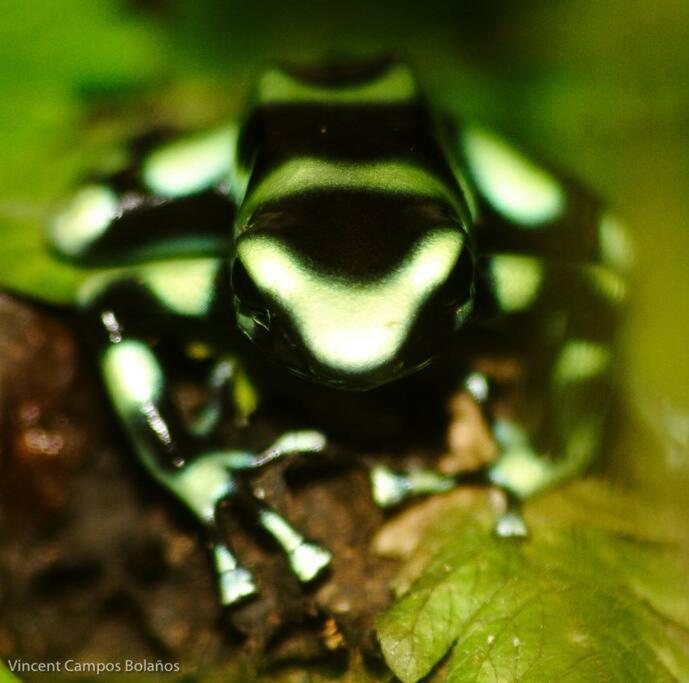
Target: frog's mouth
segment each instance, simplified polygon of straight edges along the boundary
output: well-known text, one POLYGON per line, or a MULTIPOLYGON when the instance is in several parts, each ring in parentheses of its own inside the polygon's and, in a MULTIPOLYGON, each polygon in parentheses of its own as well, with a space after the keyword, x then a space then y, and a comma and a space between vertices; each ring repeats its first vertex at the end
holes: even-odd
POLYGON ((441 320, 434 316, 422 316, 417 325, 412 325, 413 334, 406 327, 402 335, 396 329, 392 331, 374 325, 353 330, 338 326, 330 335, 325 333, 329 330, 325 325, 322 337, 305 337, 290 317, 274 313, 271 317, 270 330, 252 339, 267 355, 271 356, 292 374, 312 383, 353 392, 369 391, 398 380, 427 366, 453 339, 450 314, 441 320))
POLYGON ((290 373, 311 383, 349 392, 365 392, 370 391, 403 378, 427 366, 432 362, 432 358, 428 358, 421 362, 414 365, 409 365, 399 362, 392 366, 383 366, 364 373, 344 373, 325 367, 313 365, 309 366, 300 366, 284 363, 290 373))
POLYGON ((376 372, 364 375, 353 375, 344 377, 328 376, 322 376, 318 378, 309 378, 311 381, 342 390, 350 392, 363 392, 370 391, 399 380, 407 376, 415 373, 431 364, 434 358, 427 358, 424 361, 412 366, 400 364, 391 370, 389 369, 384 369, 377 373, 376 372))
POLYGON ((394 367, 377 368, 372 372, 357 374, 341 374, 328 368, 318 367, 300 367, 285 364, 290 373, 313 384, 329 387, 342 391, 359 392, 371 391, 385 385, 403 378, 429 365, 433 359, 428 357, 426 360, 413 366, 409 366, 399 363, 394 367))

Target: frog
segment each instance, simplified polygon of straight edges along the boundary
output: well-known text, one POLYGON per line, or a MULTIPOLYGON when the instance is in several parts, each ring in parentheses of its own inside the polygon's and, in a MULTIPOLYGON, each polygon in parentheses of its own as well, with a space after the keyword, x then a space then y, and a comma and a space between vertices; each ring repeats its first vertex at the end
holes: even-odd
POLYGON ((333 557, 323 542, 306 537, 248 484, 245 476, 281 459, 326 457, 329 434, 305 420, 262 450, 218 445, 213 436, 228 415, 241 416, 242 429, 252 430, 251 410, 285 378, 294 399, 312 390, 363 406, 367 396, 401 396, 413 407, 414 380, 439 369, 447 384, 470 395, 489 425, 498 455, 471 475, 443 473, 432 468, 402 469, 376 463, 368 466, 373 500, 388 509, 416 497, 453 490, 471 479, 503 490, 508 504, 494 526, 500 536, 519 539, 528 533, 520 512, 524 502, 585 472, 599 451, 613 378, 614 340, 634 255, 623 223, 593 192, 527 155, 485 127, 450 116, 430 101, 409 64, 393 55, 371 60, 273 66, 260 75, 241 119, 183 136, 133 144, 122 167, 88 177, 49 222, 46 238, 55 257, 95 271, 80 289, 78 304, 90 336, 107 397, 133 451, 152 478, 186 506, 208 535, 220 602, 230 608, 257 594, 256 580, 236 554, 222 524, 222 510, 237 508, 277 543, 296 579, 308 586, 326 573, 333 557), (483 371, 446 362, 449 354, 471 341, 499 337, 529 350, 528 377, 536 385, 543 418, 535 428, 491 411, 494 381, 483 371), (210 360, 206 402, 195 416, 185 415, 172 391, 173 370, 161 349, 161 340, 189 351, 203 347, 210 360))

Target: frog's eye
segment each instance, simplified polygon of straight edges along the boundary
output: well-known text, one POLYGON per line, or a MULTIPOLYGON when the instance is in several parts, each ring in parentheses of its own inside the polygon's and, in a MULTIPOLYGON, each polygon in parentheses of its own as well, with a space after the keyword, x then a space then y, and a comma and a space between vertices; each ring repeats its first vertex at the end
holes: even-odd
POLYGON ((472 300, 474 291, 474 276, 475 268, 473 255, 470 249, 465 246, 461 251, 450 273, 438 292, 438 300, 441 305, 456 309, 460 315, 466 304, 472 300))
POLYGON ((236 259, 232 268, 231 284, 234 297, 238 326, 253 341, 259 334, 267 332, 270 328, 270 309, 267 301, 250 276, 240 259, 236 259))

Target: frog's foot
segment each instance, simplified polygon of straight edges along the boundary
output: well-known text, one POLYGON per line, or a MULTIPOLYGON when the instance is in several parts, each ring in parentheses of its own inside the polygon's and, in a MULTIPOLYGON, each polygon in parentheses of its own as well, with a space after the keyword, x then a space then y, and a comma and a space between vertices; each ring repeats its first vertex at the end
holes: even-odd
MULTIPOLYGON (((293 572, 301 582, 306 583, 318 577, 330 563, 332 558, 330 552, 318 545, 308 541, 281 516, 275 511, 261 504, 257 514, 258 523, 278 544, 285 554, 293 572)), ((326 438, 321 432, 309 430, 284 433, 269 448, 255 456, 248 466, 251 469, 258 468, 289 455, 296 454, 319 453, 323 451, 326 445, 326 438)))
MULTIPOLYGON (((235 503, 247 511, 260 527, 273 538, 284 553, 293 572, 301 582, 308 582, 319 576, 331 561, 330 552, 306 540, 277 512, 269 508, 248 491, 246 482, 240 482, 237 477, 238 472, 257 469, 281 458, 297 454, 318 453, 325 449, 326 439, 319 431, 295 431, 283 434, 267 450, 257 453, 235 450, 204 452, 175 472, 152 467, 156 477, 178 496, 207 528, 213 538, 218 538, 218 505, 222 502, 235 503)), ((216 541, 213 552, 221 600, 224 605, 232 605, 255 593, 256 587, 250 572, 241 566, 227 545, 221 541, 216 541)))
POLYGON ((373 466, 370 471, 371 486, 373 499, 377 505, 384 508, 393 507, 412 497, 449 491, 457 486, 457 478, 441 474, 431 470, 411 470, 404 472, 397 472, 385 466, 373 466))
POLYGON ((371 468, 371 488, 374 502, 382 508, 393 507, 413 497, 447 492, 464 484, 493 483, 503 490, 507 499, 507 509, 500 516, 495 524, 494 533, 501 538, 526 538, 529 532, 521 512, 521 501, 511 490, 491 478, 504 471, 491 468, 461 475, 451 476, 428 470, 411 470, 404 472, 396 472, 382 465, 371 468))
POLYGON ((497 520, 494 529, 494 534, 500 538, 509 538, 520 539, 528 537, 529 533, 527 525, 521 513, 521 510, 519 505, 510 501, 506 510, 497 520))
MULTIPOLYGON (((326 549, 308 541, 275 511, 261 504, 257 513, 257 522, 278 544, 284 552, 294 574, 303 583, 309 582, 318 577, 331 562, 332 556, 326 549)), ((327 444, 326 438, 321 432, 310 430, 288 432, 282 435, 267 449, 246 462, 246 469, 256 469, 290 455, 322 452, 327 444)))
MULTIPOLYGON (((259 503, 258 511, 254 511, 258 525, 272 537, 284 553, 292 571, 300 582, 307 583, 318 577, 330 564, 332 557, 328 551, 316 544, 309 542, 276 511, 259 503)), ((257 593, 256 585, 250 572, 240 565, 228 547, 223 544, 216 544, 213 550, 221 603, 226 606, 231 606, 257 593)))
MULTIPOLYGON (((446 492, 465 484, 490 483, 490 469, 454 476, 444 475, 431 470, 412 470, 404 472, 396 472, 385 466, 376 466, 371 469, 372 496, 377 505, 384 508, 393 507, 413 497, 446 492)), ((500 486, 504 491, 508 501, 507 509, 497 520, 494 530, 495 535, 504 538, 523 538, 528 536, 528 530, 520 510, 520 502, 507 490, 500 486)))

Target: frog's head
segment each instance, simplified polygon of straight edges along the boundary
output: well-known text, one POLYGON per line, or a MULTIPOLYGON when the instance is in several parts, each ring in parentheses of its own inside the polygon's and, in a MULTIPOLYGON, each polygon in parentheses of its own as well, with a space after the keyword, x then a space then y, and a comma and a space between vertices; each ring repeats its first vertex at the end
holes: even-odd
POLYGON ((384 201, 339 196, 305 199, 297 211, 292 201, 288 214, 276 208, 255 216, 238 239, 233 269, 233 285, 238 326, 251 340, 264 347, 292 372, 317 382, 354 390, 371 389, 427 365, 469 315, 473 302, 473 260, 464 229, 445 211, 429 203, 404 204, 401 209, 398 201, 384 201))

